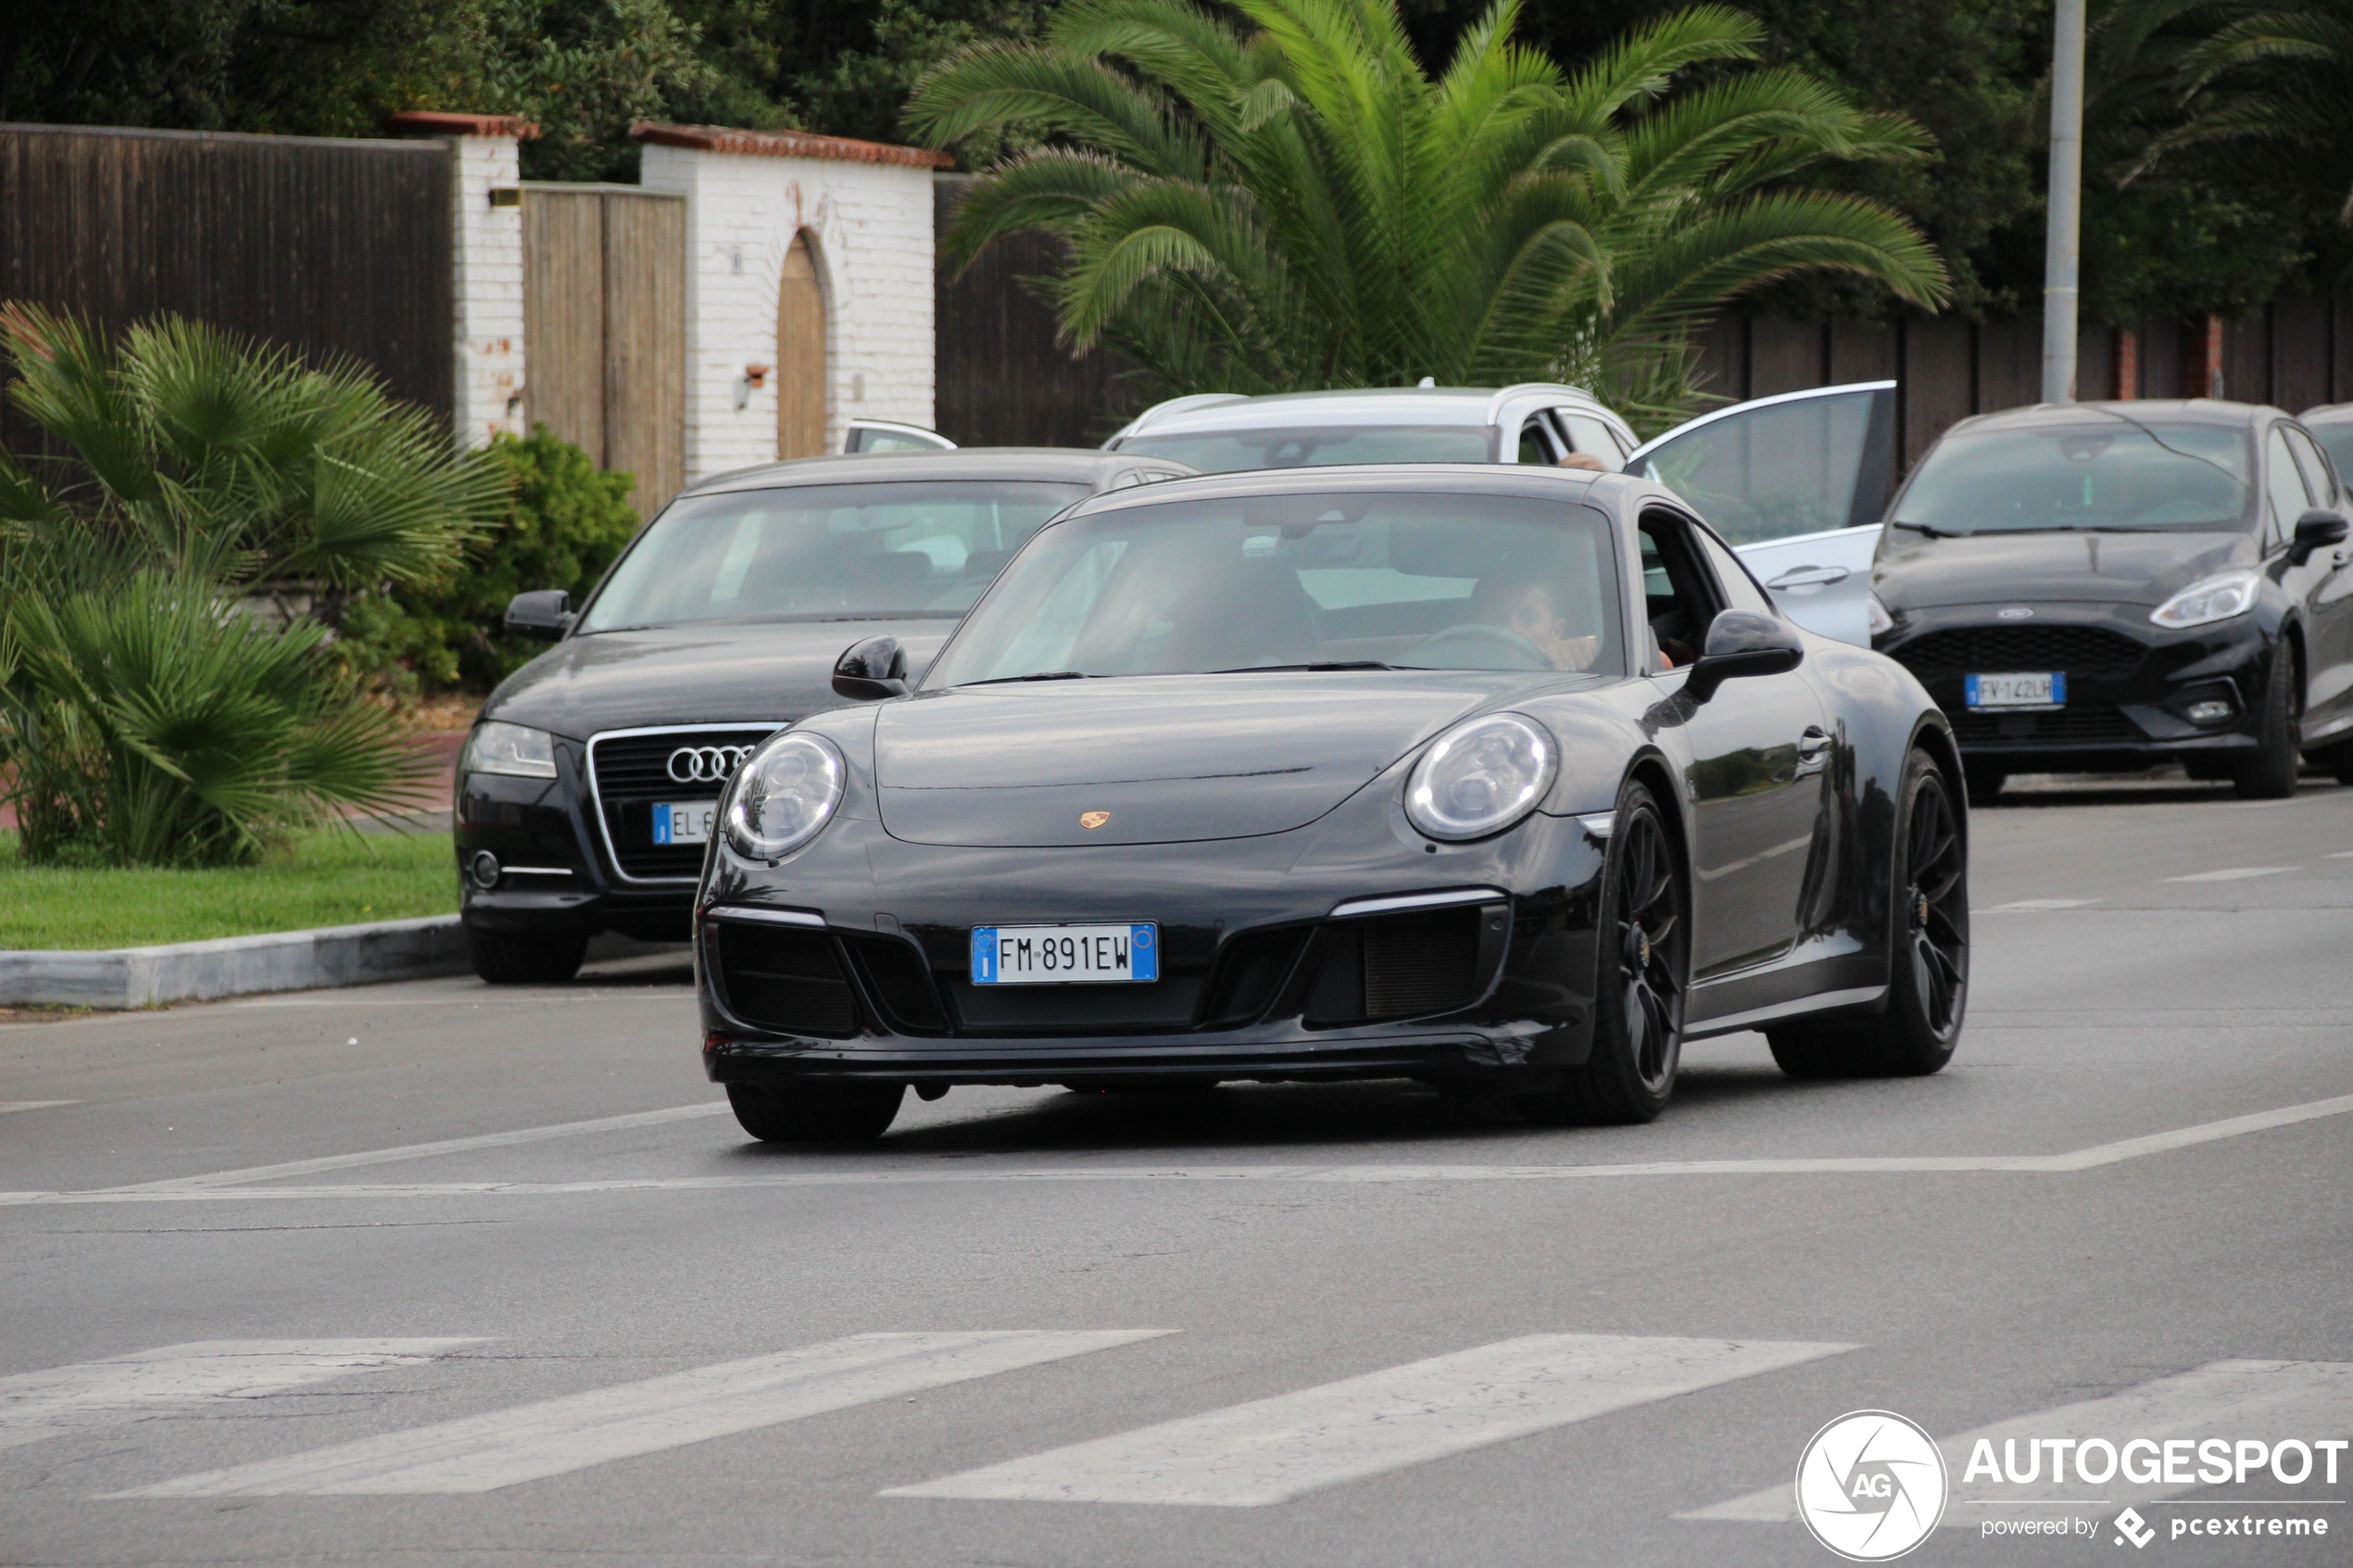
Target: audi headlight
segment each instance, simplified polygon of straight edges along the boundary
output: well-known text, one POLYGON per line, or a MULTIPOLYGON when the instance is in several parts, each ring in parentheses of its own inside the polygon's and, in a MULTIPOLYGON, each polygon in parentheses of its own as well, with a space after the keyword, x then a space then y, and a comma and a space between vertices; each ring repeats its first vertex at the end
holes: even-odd
POLYGON ((847 772, 842 756, 831 743, 814 734, 788 733, 761 745, 736 771, 725 816, 724 834, 731 848, 747 859, 774 860, 807 844, 827 824, 842 798, 847 772))
POLYGON ((2240 569, 2208 577, 2182 590, 2150 613, 2151 622, 2171 629, 2185 629, 2230 619, 2251 610, 2257 603, 2263 576, 2259 570, 2240 569))
POLYGON ((477 723, 465 744, 459 767, 461 771, 552 779, 557 776, 552 735, 547 732, 501 721, 477 723))
POLYGON ((1452 841, 1474 839, 1500 832, 1531 810, 1548 790, 1557 771, 1557 751, 1550 734, 1531 720, 1503 712, 1470 720, 1451 729, 1436 740, 1416 763, 1408 778, 1405 809, 1412 825, 1430 838, 1452 841))

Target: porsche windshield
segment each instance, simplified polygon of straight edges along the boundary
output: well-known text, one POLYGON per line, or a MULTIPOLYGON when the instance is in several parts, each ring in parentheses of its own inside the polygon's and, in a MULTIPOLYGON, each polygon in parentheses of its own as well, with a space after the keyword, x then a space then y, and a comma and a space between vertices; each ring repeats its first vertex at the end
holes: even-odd
POLYGON ((1118 451, 1173 459, 1207 472, 1285 468, 1416 462, 1485 463, 1493 460, 1488 429, 1480 425, 1398 425, 1323 428, 1291 427, 1139 436, 1121 443, 1118 451))
POLYGON ((2247 434, 2234 426, 2197 423, 2131 422, 2118 419, 1956 434, 1934 447, 1896 504, 1892 521, 1946 534, 2017 531, 2201 531, 2241 526, 2251 513, 2251 458, 2247 434))
POLYGON ((1239 497, 1134 506, 1072 519, 1044 531, 1018 558, 959 632, 924 684, 933 688, 974 683, 1298 668, 1388 668, 1621 672, 1615 559, 1604 518, 1583 506, 1508 496, 1363 493, 1239 497))
POLYGON ((812 621, 959 616, 977 598, 1010 555, 1048 519, 1089 493, 1082 484, 968 481, 814 485, 744 491, 681 498, 641 535, 587 608, 581 629, 586 633, 719 621, 812 621))

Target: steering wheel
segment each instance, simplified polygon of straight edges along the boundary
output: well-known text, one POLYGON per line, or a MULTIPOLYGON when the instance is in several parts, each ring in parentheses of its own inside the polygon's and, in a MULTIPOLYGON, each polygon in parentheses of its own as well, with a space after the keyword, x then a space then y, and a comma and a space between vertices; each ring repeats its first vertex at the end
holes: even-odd
POLYGON ((1406 656, 1410 663, 1426 663, 1441 668, 1549 671, 1554 668, 1552 659, 1529 638, 1506 628, 1480 622, 1465 622, 1429 635, 1406 656))

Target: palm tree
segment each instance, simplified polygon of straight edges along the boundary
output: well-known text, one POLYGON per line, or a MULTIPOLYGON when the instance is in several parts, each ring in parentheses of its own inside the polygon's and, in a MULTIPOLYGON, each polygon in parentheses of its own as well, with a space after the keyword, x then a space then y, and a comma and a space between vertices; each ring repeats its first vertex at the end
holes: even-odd
POLYGON ((977 179, 946 241, 950 258, 967 260, 998 236, 1028 228, 1063 236, 1071 259, 1052 291, 1068 345, 1113 344, 1135 359, 1159 392, 1269 392, 1404 383, 1488 384, 1554 377, 1593 383, 1644 423, 1666 422, 1692 402, 1691 333, 1732 295, 1801 269, 1834 269, 1875 278, 1906 302, 1932 307, 1947 296, 1944 267, 1913 225, 1881 205, 1791 184, 1820 160, 1920 157, 1926 136, 1902 117, 1859 111, 1833 87, 1794 69, 1722 69, 1755 58, 1762 30, 1744 14, 1705 5, 1642 26, 1571 73, 1511 41, 1517 0, 1500 0, 1463 38, 1443 74, 1431 80, 1412 53, 1392 0, 1233 0, 1252 32, 1185 0, 1072 0, 1042 45, 979 45, 940 64, 917 85, 906 122, 931 145, 1013 126, 1046 135, 1050 144, 1001 163, 977 179), (1705 62, 1718 66, 1705 83, 1674 92, 1676 79, 1705 62))
POLYGON ((425 771, 384 709, 359 701, 327 656, 330 629, 316 619, 257 615, 238 607, 257 585, 296 578, 327 595, 387 582, 419 583, 447 568, 505 497, 505 470, 455 448, 428 413, 394 403, 372 376, 348 364, 318 369, 183 320, 164 319, 133 328, 119 348, 87 324, 28 307, 0 307, 0 342, 18 374, 9 395, 63 452, 24 464, 0 450, 0 796, 16 806, 20 852, 31 859, 202 865, 249 860, 282 834, 346 808, 383 810, 403 804, 425 771))

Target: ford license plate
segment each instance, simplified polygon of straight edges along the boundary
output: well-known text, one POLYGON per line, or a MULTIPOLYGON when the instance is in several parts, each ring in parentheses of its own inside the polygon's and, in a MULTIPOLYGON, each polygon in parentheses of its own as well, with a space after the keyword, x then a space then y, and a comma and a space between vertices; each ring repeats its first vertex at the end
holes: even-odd
POLYGON ((709 842, 719 802, 712 800, 652 804, 652 841, 656 846, 703 845, 709 842))
POLYGON ((2066 705, 2066 675, 2062 672, 2033 672, 2028 673, 1969 674, 1965 677, 1965 701, 1971 709, 1989 709, 2055 708, 2066 705))
POLYGON ((977 927, 972 931, 970 974, 974 985, 1133 983, 1158 980, 1157 928, 1152 922, 1121 924, 977 927))

